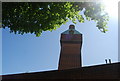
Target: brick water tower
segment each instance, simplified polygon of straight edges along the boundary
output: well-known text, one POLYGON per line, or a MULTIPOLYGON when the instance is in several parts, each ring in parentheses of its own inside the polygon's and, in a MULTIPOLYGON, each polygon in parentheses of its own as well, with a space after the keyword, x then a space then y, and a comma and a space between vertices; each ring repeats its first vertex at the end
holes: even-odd
POLYGON ((60 55, 58 69, 59 70, 70 69, 83 67, 82 66, 81 52, 82 42, 82 34, 76 30, 75 31, 75 26, 74 25, 70 25, 68 30, 64 31, 66 32, 61 33, 61 40, 60 38, 61 48, 60 55))

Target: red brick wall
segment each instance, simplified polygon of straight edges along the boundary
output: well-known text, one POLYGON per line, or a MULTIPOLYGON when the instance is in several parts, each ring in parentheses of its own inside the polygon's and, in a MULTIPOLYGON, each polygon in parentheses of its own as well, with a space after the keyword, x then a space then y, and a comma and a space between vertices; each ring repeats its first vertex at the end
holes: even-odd
POLYGON ((61 49, 59 63, 58 70, 69 69, 76 68, 80 68, 82 66, 81 61, 81 53, 82 39, 82 35, 80 34, 72 34, 74 35, 66 34, 62 34, 61 37, 61 49))

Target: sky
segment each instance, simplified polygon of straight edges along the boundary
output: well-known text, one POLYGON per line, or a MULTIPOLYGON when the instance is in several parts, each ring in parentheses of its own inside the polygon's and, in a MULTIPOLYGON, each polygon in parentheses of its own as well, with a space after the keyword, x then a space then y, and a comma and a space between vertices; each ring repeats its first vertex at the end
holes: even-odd
MULTIPOLYGON (((26 34, 22 35, 11 33, 10 33, 8 28, 0 30, 1 32, 2 30, 2 74, 13 74, 31 72, 39 72, 43 71, 56 70, 58 69, 58 65, 60 52, 61 47, 60 44, 60 36, 62 32, 66 31, 69 27, 70 24, 74 24, 70 21, 69 21, 56 30, 51 32, 49 31, 43 32, 41 36, 39 37, 37 37, 33 34, 26 34)), ((82 65, 83 67, 96 65, 105 64, 105 59, 111 59, 112 61, 112 63, 118 62, 118 15, 117 11, 116 13, 112 14, 110 14, 110 18, 108 24, 108 28, 109 26, 107 33, 104 33, 100 32, 96 26, 96 23, 93 21, 85 21, 85 23, 79 23, 75 24, 76 30, 83 34, 82 56, 82 65)), ((115 12, 114 8, 113 10, 112 8, 111 11, 115 12)), ((113 5, 116 6, 118 5, 113 5)))

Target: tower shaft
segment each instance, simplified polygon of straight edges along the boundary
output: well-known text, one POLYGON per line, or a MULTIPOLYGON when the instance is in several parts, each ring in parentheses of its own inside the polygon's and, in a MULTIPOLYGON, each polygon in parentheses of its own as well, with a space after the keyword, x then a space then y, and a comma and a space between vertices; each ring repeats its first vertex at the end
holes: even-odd
POLYGON ((81 34, 76 33, 78 34, 74 33, 77 31, 75 29, 73 32, 73 30, 70 30, 70 27, 67 34, 67 31, 63 32, 61 35, 61 41, 60 39, 61 47, 60 56, 58 70, 70 69, 74 68, 78 68, 82 67, 81 51, 82 43, 82 34, 81 34), (71 32, 71 31, 72 31, 72 35, 71 32))

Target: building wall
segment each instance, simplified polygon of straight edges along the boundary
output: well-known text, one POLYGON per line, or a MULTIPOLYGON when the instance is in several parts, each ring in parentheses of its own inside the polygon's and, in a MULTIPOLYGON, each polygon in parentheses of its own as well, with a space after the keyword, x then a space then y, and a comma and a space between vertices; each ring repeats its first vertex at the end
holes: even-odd
POLYGON ((93 81, 95 79, 99 79, 97 80, 101 79, 103 79, 102 80, 102 81, 106 81, 107 80, 103 80, 104 79, 110 79, 110 81, 111 81, 111 79, 114 81, 119 81, 116 79, 119 79, 120 81, 120 63, 113 63, 115 64, 110 64, 100 65, 87 67, 77 68, 75 69, 61 70, 47 71, 43 72, 27 73, 20 74, 6 75, 3 76, 3 80, 10 79, 40 79, 40 81, 44 81, 44 79, 79 79, 79 81, 88 81, 92 80, 93 81))
POLYGON ((61 37, 61 49, 59 63, 58 70, 70 69, 75 68, 79 68, 82 66, 81 62, 82 64, 81 57, 81 53, 82 39, 82 35, 80 34, 68 35, 70 34, 62 34, 61 37))

